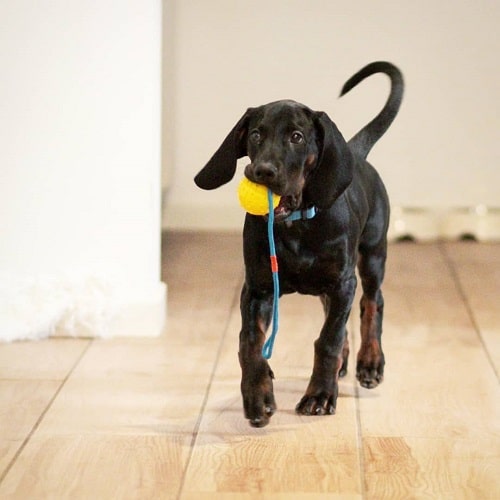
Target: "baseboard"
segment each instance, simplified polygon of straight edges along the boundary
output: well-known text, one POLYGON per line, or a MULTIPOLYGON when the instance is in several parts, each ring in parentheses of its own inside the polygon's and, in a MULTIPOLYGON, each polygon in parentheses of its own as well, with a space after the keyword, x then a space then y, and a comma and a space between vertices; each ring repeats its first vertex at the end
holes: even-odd
POLYGON ((500 241, 500 208, 479 205, 474 207, 447 208, 427 207, 393 207, 389 232, 389 239, 393 241, 406 239, 420 241, 453 240, 471 239, 483 242, 495 242, 500 241))
MULTIPOLYGON (((404 239, 423 241, 470 239, 487 242, 492 241, 500 241, 500 207, 488 207, 481 205, 474 207, 452 208, 436 207, 392 207, 391 220, 388 236, 390 241, 396 241, 404 239)), ((217 206, 211 207, 183 205, 165 205, 163 213, 163 229, 178 230, 203 230, 241 231, 244 215, 238 206, 217 206)))
POLYGON ((157 336, 163 331, 166 321, 167 287, 161 282, 146 285, 130 284, 103 274, 79 272, 69 275, 65 273, 32 277, 2 276, 2 285, 0 289, 0 341, 28 340, 45 338, 50 336, 63 337, 148 337, 157 336))

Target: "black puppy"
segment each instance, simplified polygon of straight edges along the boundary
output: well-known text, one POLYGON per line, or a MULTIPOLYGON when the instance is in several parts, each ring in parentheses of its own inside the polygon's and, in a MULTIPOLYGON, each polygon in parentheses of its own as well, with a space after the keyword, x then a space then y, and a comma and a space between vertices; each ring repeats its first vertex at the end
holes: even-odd
MULTIPOLYGON (((321 298, 327 318, 316 342, 313 372, 305 394, 296 407, 298 413, 306 415, 335 414, 339 377, 346 374, 349 349, 346 332, 346 325, 357 283, 355 268, 357 263, 363 291, 361 302, 361 345, 357 358, 357 378, 363 387, 373 388, 383 381, 384 359, 381 344, 383 301, 381 286, 384 275, 387 246, 386 236, 389 218, 389 202, 383 183, 375 170, 366 160, 369 151, 391 124, 399 110, 403 93, 403 79, 399 70, 387 61, 369 64, 347 81, 342 90, 343 95, 368 76, 379 72, 387 74, 392 82, 390 95, 382 111, 347 143, 326 113, 314 111, 301 104, 287 100, 248 109, 207 164, 194 179, 202 189, 214 189, 231 180, 234 175, 238 158, 248 155, 251 161, 244 173, 252 181, 265 185, 282 198, 275 212, 275 234, 281 292, 317 295, 321 298)), ((272 312, 273 288, 265 217, 247 214, 243 233, 246 276, 241 295, 242 328, 240 335, 239 358, 242 371, 241 387, 245 415, 253 426, 265 426, 276 409, 272 383, 273 373, 261 353, 272 312)))

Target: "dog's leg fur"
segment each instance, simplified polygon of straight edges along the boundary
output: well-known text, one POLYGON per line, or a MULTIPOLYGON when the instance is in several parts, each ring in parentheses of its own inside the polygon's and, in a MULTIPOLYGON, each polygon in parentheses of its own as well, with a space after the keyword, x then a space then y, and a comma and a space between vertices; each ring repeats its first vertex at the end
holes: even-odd
POLYGON ((343 377, 347 374, 348 368, 348 359, 350 350, 349 347, 349 340, 348 336, 349 336, 347 329, 345 332, 345 336, 344 343, 342 350, 342 364, 341 368, 339 372, 339 377, 343 377))
POLYGON ((273 298, 272 294, 264 296, 258 296, 249 289, 245 283, 242 291, 241 298, 242 329, 240 334, 239 360, 242 371, 241 388, 245 417, 250 420, 250 424, 255 427, 262 427, 268 424, 270 417, 274 414, 276 407, 273 391, 273 381, 274 375, 268 363, 262 356, 262 350, 265 340, 265 333, 270 323, 272 312, 272 304, 273 298))
POLYGON ((325 322, 319 337, 314 344, 315 352, 313 371, 306 393, 296 407, 297 413, 307 415, 317 415, 334 414, 338 395, 338 379, 344 363, 346 331, 345 327, 350 311, 356 287, 356 279, 354 275, 340 284, 337 289, 322 299, 327 312, 325 322))
MULTIPOLYGON (((342 351, 342 365, 339 372, 339 377, 343 377, 347 374, 348 368, 348 360, 350 351, 349 340, 349 335, 347 329, 345 331, 345 337, 343 346, 342 351)), ((329 312, 330 304, 329 300, 327 296, 321 296, 321 302, 322 302, 325 314, 325 319, 329 312)))
POLYGON ((358 267, 362 283, 363 295, 360 302, 361 316, 361 346, 357 358, 357 366, 356 375, 359 382, 364 388, 374 388, 383 381, 383 377, 385 360, 381 345, 382 325, 384 302, 382 292, 380 287, 383 280, 386 256, 386 245, 385 241, 376 249, 360 248, 358 267))

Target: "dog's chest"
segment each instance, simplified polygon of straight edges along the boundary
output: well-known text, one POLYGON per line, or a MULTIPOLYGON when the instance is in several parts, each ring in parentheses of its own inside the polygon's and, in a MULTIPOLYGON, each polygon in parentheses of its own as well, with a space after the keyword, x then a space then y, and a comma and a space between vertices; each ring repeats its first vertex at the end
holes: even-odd
POLYGON ((315 295, 326 293, 336 287, 350 266, 344 237, 333 240, 321 240, 287 236, 277 240, 277 249, 281 288, 284 293, 291 293, 296 292, 315 295))

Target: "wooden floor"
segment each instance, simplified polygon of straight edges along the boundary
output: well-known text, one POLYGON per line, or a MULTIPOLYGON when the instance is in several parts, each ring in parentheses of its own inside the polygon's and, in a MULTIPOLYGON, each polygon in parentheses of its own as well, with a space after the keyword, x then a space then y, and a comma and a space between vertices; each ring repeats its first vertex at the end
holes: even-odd
MULTIPOLYGON (((281 325, 271 363, 276 376, 275 391, 279 410, 265 429, 252 429, 243 418, 240 399, 237 342, 240 321, 238 303, 243 273, 239 235, 170 233, 165 236, 164 277, 169 286, 168 329, 159 339, 126 340, 54 339, 38 342, 0 344, 0 499, 155 499, 242 498, 491 499, 500 499, 500 398, 498 379, 500 364, 500 245, 469 243, 427 244, 392 244, 385 287, 386 306, 384 344, 387 364, 384 384, 372 391, 358 387, 351 371, 341 384, 336 416, 304 417, 294 414, 294 407, 305 389, 312 366, 313 346, 323 318, 318 299, 300 296, 285 297, 281 304, 281 325)), ((358 306, 350 318, 351 346, 358 346, 358 306)))

